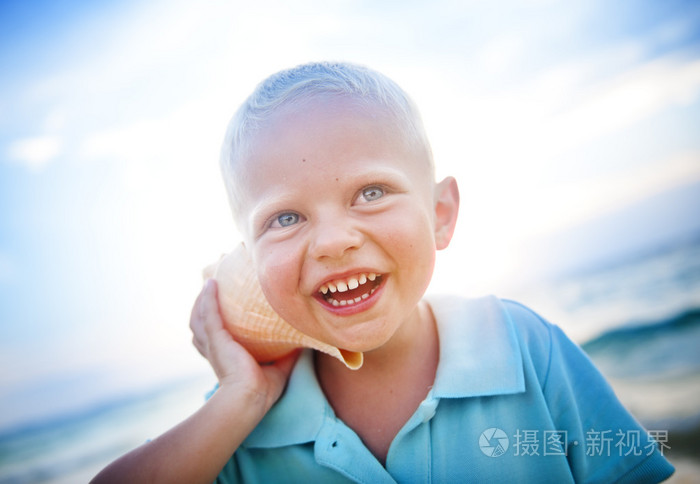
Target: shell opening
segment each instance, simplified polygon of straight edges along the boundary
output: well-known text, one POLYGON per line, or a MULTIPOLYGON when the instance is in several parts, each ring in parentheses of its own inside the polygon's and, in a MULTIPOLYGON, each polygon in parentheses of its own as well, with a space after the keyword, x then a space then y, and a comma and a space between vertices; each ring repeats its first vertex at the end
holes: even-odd
POLYGON ((355 352, 342 349, 339 349, 343 362, 348 368, 352 370, 356 370, 360 368, 363 364, 363 352, 355 352))

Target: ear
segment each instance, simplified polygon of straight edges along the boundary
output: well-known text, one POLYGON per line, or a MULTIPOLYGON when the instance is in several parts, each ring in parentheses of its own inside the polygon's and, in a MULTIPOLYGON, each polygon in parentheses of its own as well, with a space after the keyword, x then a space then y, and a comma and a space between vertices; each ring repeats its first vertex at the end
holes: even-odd
POLYGON ((455 230, 459 207, 459 192, 456 180, 452 177, 448 177, 435 185, 435 232, 436 248, 439 250, 445 249, 449 244, 453 235, 455 230))

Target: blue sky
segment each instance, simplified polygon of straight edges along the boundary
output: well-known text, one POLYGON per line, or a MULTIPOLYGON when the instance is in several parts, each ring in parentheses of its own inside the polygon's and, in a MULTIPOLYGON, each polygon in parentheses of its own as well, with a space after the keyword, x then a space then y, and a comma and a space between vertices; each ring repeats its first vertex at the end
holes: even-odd
POLYGON ((441 256, 435 288, 455 288, 468 293, 492 292, 508 286, 527 257, 521 249, 664 191, 676 191, 700 180, 700 5, 692 1, 597 0, 324 2, 319 0, 240 2, 210 0, 201 2, 168 1, 134 2, 3 2, 0 8, 0 333, 0 424, 48 410, 19 407, 49 379, 58 387, 83 382, 99 397, 95 382, 108 379, 116 390, 207 369, 190 345, 187 325, 191 304, 199 289, 201 268, 232 247, 238 237, 231 224, 217 165, 219 146, 228 117, 259 80, 276 70, 310 60, 341 59, 367 64, 395 78, 417 101, 432 140, 439 174, 457 176, 464 201, 454 244, 441 256), (457 278, 440 267, 463 267, 457 278))

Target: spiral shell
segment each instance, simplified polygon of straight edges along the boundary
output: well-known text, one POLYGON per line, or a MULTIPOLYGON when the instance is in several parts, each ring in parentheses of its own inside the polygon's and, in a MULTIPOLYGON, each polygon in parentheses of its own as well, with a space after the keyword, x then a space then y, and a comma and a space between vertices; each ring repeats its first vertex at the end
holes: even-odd
POLYGON ((204 278, 214 277, 218 285, 218 297, 221 314, 226 328, 241 345, 259 362, 268 362, 276 360, 297 348, 304 347, 312 348, 328 354, 340 360, 350 369, 359 369, 363 362, 363 353, 344 350, 317 340, 299 331, 281 318, 268 303, 259 284, 252 262, 243 245, 241 244, 231 252, 222 256, 219 261, 205 268, 203 272, 204 278))

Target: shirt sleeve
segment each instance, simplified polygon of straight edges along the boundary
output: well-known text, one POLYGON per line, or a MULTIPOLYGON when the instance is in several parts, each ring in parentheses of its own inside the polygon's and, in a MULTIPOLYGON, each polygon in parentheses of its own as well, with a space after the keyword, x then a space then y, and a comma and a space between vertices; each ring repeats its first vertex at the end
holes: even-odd
POLYGON ((567 432, 567 456, 575 481, 585 483, 654 483, 667 479, 675 470, 662 454, 656 441, 621 404, 610 385, 579 346, 574 343, 557 327, 546 323, 549 329, 551 341, 547 373, 543 382, 543 391, 556 427, 567 432))

